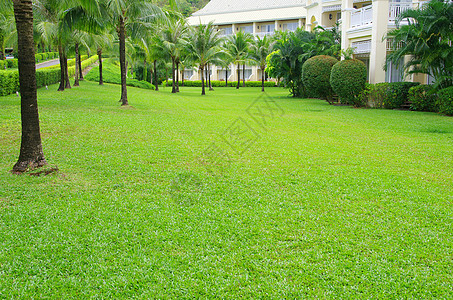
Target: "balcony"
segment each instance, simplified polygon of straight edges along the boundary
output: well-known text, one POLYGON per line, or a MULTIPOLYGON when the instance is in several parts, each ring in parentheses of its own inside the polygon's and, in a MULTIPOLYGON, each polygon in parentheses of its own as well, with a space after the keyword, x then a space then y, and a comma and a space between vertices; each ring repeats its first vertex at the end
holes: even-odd
POLYGON ((269 32, 256 32, 255 35, 257 37, 263 38, 265 36, 271 36, 275 34, 275 32, 273 31, 269 32))
MULTIPOLYGON (((372 25, 373 13, 373 9, 372 5, 369 5, 356 10, 351 13, 351 28, 356 28, 364 26, 372 25)), ((393 25, 400 14, 407 10, 412 8, 412 2, 403 2, 399 3, 390 3, 389 8, 389 14, 388 23, 393 25)))
POLYGON ((368 25, 372 24, 373 15, 372 6, 373 5, 370 5, 356 10, 351 13, 351 28, 354 28, 368 25))

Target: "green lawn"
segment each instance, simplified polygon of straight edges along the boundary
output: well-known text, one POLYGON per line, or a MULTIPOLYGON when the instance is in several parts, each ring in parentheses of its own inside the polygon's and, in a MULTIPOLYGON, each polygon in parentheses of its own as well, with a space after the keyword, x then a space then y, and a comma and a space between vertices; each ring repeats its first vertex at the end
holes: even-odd
MULTIPOLYGON (((286 90, 275 88, 267 90, 277 103, 267 102, 275 117, 256 118, 266 126, 261 127, 246 113, 247 109, 261 93, 259 88, 237 89, 219 88, 200 98, 200 88, 182 88, 181 94, 171 94, 169 87, 158 92, 129 88, 130 108, 119 108, 120 86, 82 82, 80 87, 58 93, 55 86, 39 90, 40 117, 45 155, 50 165, 59 167, 60 173, 40 177, 11 175, 9 171, 17 159, 20 141, 20 99, 14 95, 0 98, 0 298, 145 298, 387 298, 451 298, 453 294, 453 119, 435 114, 404 111, 355 109, 348 107, 333 107, 320 100, 290 99, 286 90), (207 154, 211 144, 217 146, 228 158, 207 154), (232 144, 239 154, 226 144, 225 139, 232 144)), ((260 106, 265 113, 265 102, 257 102, 260 106)))

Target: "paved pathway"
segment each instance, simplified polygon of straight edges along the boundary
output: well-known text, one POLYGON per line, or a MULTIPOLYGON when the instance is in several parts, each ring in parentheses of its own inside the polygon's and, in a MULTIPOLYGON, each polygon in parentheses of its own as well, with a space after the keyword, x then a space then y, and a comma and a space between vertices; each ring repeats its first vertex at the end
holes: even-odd
POLYGON ((57 65, 59 65, 59 59, 56 59, 48 61, 42 63, 36 64, 36 69, 40 69, 46 67, 57 65))

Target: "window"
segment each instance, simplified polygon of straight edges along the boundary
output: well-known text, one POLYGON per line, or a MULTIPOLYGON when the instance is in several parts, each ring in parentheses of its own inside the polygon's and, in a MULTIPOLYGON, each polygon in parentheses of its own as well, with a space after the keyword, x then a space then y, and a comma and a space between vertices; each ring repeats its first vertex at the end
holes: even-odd
POLYGON ((189 79, 193 76, 194 71, 192 70, 185 70, 184 73, 184 78, 189 79))
POLYGON ((219 31, 221 31, 223 35, 231 35, 232 33, 232 28, 230 27, 226 27, 228 28, 223 28, 219 31))
POLYGON ((397 63, 395 63, 389 62, 387 66, 386 77, 386 82, 399 82, 403 81, 403 77, 404 73, 403 66, 404 63, 403 58, 397 63))
POLYGON ((275 24, 269 24, 267 25, 262 25, 261 28, 261 32, 274 32, 275 28, 275 24))
POLYGON ((298 22, 292 22, 294 23, 289 23, 283 24, 283 31, 295 31, 298 27, 298 22))
POLYGON ((242 31, 245 33, 253 33, 253 25, 249 25, 251 26, 241 26, 240 29, 242 31))

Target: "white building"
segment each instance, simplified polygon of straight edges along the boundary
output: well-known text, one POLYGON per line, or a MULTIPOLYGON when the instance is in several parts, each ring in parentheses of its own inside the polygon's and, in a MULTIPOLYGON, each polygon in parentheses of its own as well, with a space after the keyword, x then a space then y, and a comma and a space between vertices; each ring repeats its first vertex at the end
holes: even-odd
MULTIPOLYGON (((395 20, 401 12, 410 8, 419 6, 422 2, 411 0, 374 0, 370 1, 360 0, 243 0, 211 0, 205 7, 192 15, 188 20, 190 25, 206 24, 211 21, 226 35, 233 34, 240 30, 254 34, 255 36, 272 35, 278 30, 289 30, 293 31, 298 27, 308 31, 320 25, 326 28, 334 26, 339 21, 342 34, 342 49, 353 48, 355 57, 364 61, 368 69, 368 78, 370 83, 403 81, 401 67, 388 66, 387 73, 384 69, 386 55, 389 50, 389 43, 383 39, 389 29, 395 28, 395 20)), ((253 67, 246 67, 246 80, 261 80, 260 69, 253 67)), ((211 80, 225 80, 225 72, 213 66, 211 80)), ((228 80, 237 80, 236 66, 231 66, 228 80)), ((424 82, 425 76, 407 77, 403 80, 424 82)), ((193 80, 199 79, 199 74, 191 71, 186 71, 187 77, 193 80)))

